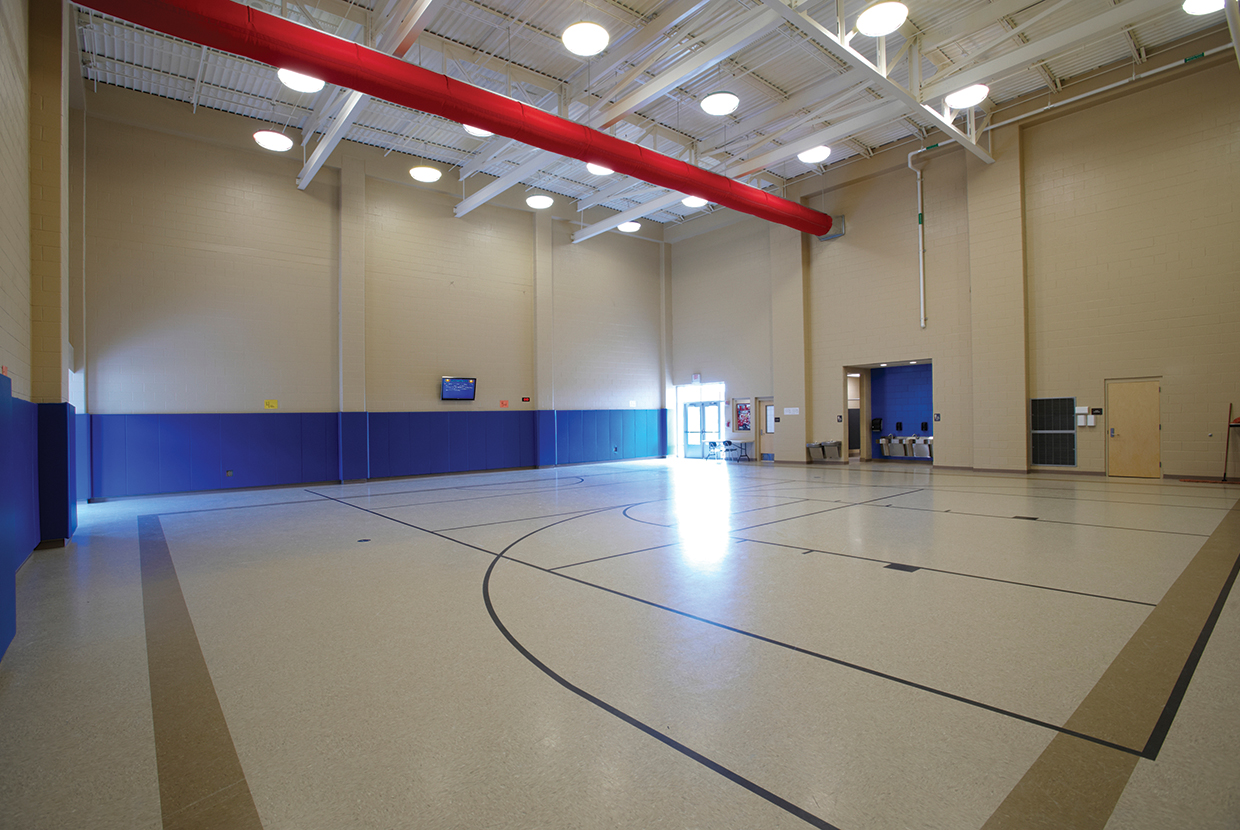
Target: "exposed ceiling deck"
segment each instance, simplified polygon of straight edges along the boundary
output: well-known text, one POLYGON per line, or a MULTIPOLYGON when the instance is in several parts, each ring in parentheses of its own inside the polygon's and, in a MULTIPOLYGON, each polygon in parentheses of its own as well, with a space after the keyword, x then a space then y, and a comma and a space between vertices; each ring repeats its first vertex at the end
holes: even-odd
MULTIPOLYGON (((863 35, 839 37, 840 13, 847 33, 867 3, 863 0, 818 0, 786 6, 782 0, 422 0, 249 0, 254 8, 395 54, 419 66, 522 101, 774 193, 842 161, 942 129, 968 147, 994 108, 1039 92, 1058 92, 1063 82, 1128 62, 1137 70, 1172 43, 1229 30, 1223 11, 1192 17, 1172 0, 907 0, 909 19, 883 42, 863 35), (588 60, 569 53, 560 41, 561 30, 580 19, 602 24, 612 36, 608 49, 588 60), (991 88, 971 124, 963 112, 944 113, 943 95, 979 80, 991 88), (703 97, 722 88, 741 98, 736 112, 722 117, 707 115, 699 105, 703 97), (798 161, 797 152, 820 143, 832 148, 828 160, 819 166, 798 161)), ((545 191, 575 200, 578 211, 599 205, 620 213, 651 205, 643 217, 659 223, 679 223, 709 210, 685 208, 664 189, 623 175, 595 176, 582 163, 498 136, 475 138, 453 121, 333 87, 308 95, 284 87, 271 67, 78 8, 77 21, 84 79, 245 116, 301 141, 307 153, 345 139, 430 160, 464 178, 483 173, 511 186, 545 191)))

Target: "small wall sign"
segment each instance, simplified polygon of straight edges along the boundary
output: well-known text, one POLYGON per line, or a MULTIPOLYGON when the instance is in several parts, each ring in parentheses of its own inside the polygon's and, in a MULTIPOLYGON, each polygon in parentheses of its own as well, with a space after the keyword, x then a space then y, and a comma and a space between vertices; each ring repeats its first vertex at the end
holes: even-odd
POLYGON ((264 409, 273 410, 278 409, 278 400, 268 399, 264 401, 264 409))

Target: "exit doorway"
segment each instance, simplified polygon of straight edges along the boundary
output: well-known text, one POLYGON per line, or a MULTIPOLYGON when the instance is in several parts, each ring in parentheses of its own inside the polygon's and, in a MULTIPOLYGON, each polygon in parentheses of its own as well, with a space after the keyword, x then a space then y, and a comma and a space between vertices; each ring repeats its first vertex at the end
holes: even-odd
POLYGON ((724 400, 725 388, 723 383, 703 383, 675 386, 677 406, 675 411, 678 422, 674 433, 677 437, 676 455, 683 458, 701 459, 710 457, 710 443, 722 441, 724 420, 727 409, 724 400))

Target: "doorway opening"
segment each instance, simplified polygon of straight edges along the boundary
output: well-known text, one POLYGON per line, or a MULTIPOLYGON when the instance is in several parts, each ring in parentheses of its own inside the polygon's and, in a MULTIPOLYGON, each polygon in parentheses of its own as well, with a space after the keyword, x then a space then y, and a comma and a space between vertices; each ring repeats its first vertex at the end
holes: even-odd
POLYGON ((773 397, 761 398, 756 399, 758 410, 758 427, 757 458, 761 461, 775 461, 775 444, 776 412, 773 397))
POLYGON ((677 404, 676 409, 678 423, 674 433, 677 437, 676 456, 700 459, 709 457, 711 442, 717 443, 722 440, 724 420, 727 410, 725 402, 725 387, 722 382, 683 385, 675 387, 677 404))

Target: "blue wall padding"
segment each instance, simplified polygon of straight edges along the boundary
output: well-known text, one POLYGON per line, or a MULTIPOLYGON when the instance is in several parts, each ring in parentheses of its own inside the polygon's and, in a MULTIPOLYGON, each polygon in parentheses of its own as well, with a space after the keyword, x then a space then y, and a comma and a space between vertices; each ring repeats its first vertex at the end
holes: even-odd
POLYGON ((39 507, 37 454, 38 442, 38 406, 11 396, 11 378, 0 374, 0 657, 15 637, 16 623, 15 574, 41 540, 39 507))
POLYGON ((557 428, 557 413, 553 410, 540 410, 535 412, 535 443, 536 447, 535 456, 535 464, 540 467, 553 466, 558 463, 557 428))
POLYGON ((905 436, 933 436, 933 396, 932 367, 929 363, 871 369, 871 417, 882 417, 881 433, 870 432, 874 459, 883 457, 877 439, 888 435, 905 436), (926 422, 927 430, 921 430, 921 422, 926 422), (902 423, 902 428, 897 430, 896 423, 902 423))
POLYGON ((108 497, 316 482, 338 480, 340 463, 338 413, 243 413, 239 414, 98 415, 91 415, 92 497, 108 497))
POLYGON ((368 453, 369 431, 368 416, 366 412, 341 412, 339 416, 339 445, 340 449, 339 468, 339 479, 344 481, 365 479, 370 477, 368 453))
POLYGON ((665 410, 549 411, 477 411, 338 413, 267 413, 176 415, 90 415, 91 497, 107 497, 500 469, 660 456, 665 442, 665 410))
POLYGON ((74 444, 76 431, 74 407, 67 403, 45 403, 37 405, 38 471, 38 487, 40 539, 50 541, 70 538, 77 527, 77 506, 74 444))
POLYGON ((76 413, 74 418, 75 432, 75 462, 76 494, 79 501, 91 498, 90 455, 90 416, 84 413, 76 413))

